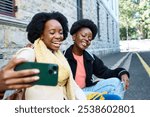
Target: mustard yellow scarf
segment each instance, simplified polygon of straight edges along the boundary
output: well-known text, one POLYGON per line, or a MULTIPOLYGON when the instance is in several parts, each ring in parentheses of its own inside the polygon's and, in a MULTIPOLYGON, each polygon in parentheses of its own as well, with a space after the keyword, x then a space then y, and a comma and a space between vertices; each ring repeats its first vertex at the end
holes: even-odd
MULTIPOLYGON (((71 100, 75 99, 75 96, 72 85, 73 85, 73 78, 71 70, 67 61, 64 56, 60 51, 60 50, 53 52, 53 53, 49 50, 41 39, 37 39, 34 43, 34 48, 36 57, 36 61, 38 62, 47 63, 53 63, 58 64, 59 68, 58 77, 58 85, 61 86, 65 86, 66 88, 66 89, 67 95, 66 93, 67 98, 71 100)), ((55 93, 60 93, 58 92, 57 92, 55 93)))

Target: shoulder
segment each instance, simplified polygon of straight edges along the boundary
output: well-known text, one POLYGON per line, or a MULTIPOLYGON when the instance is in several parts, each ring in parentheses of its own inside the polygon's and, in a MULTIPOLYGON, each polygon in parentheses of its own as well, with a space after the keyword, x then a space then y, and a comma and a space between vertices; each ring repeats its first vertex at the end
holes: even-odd
POLYGON ((94 54, 86 51, 87 53, 85 54, 89 56, 87 57, 91 60, 93 60, 93 63, 97 65, 102 64, 100 65, 104 65, 103 61, 97 56, 94 54))
POLYGON ((86 51, 88 55, 92 57, 93 59, 94 61, 95 59, 95 55, 93 53, 89 52, 86 51))
POLYGON ((27 47, 25 48, 23 48, 18 51, 17 52, 15 55, 17 58, 23 58, 29 61, 35 61, 35 54, 34 49, 27 47))
POLYGON ((95 59, 95 55, 92 53, 85 50, 83 54, 84 56, 87 60, 91 60, 94 61, 95 59))
POLYGON ((72 53, 72 49, 73 45, 72 45, 66 49, 62 51, 64 55, 72 53))
POLYGON ((64 56, 68 59, 73 59, 72 48, 72 46, 70 46, 70 47, 63 51, 64 56))

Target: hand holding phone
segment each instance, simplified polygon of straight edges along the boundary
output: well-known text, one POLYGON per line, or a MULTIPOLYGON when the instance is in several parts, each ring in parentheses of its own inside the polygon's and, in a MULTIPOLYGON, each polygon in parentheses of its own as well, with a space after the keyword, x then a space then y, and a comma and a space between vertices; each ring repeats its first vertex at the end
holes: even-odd
POLYGON ((58 82, 58 65, 56 64, 38 63, 36 62, 26 62, 22 63, 16 66, 15 70, 18 71, 18 70, 33 69, 38 69, 41 71, 39 72, 41 73, 37 74, 40 78, 39 80, 32 83, 34 85, 43 85, 52 86, 56 86, 58 82))

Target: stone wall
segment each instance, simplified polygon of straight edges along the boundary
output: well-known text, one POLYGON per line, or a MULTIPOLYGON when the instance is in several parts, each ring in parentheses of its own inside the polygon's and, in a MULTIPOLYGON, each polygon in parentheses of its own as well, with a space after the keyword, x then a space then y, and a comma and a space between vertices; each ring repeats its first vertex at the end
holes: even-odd
MULTIPOLYGON (((42 12, 60 11, 62 13, 68 18, 69 24, 69 29, 73 23, 73 22, 77 20, 77 1, 75 0, 15 0, 15 3, 17 7, 18 5, 18 10, 15 17, 6 16, 0 14, 0 55, 3 56, 3 59, 0 58, 0 67, 4 65, 12 56, 17 50, 25 46, 28 42, 26 34, 26 27, 29 22, 35 13, 42 12)), ((97 2, 99 3, 100 7, 99 16, 100 14, 100 37, 97 35, 88 50, 96 54, 101 56, 110 53, 114 52, 119 51, 119 46, 118 23, 117 19, 112 11, 108 8, 107 3, 106 3, 102 0, 81 0, 83 1, 82 5, 83 9, 83 18, 87 18, 92 19, 97 25, 97 2), (108 15, 108 19, 109 31, 107 28, 107 13, 108 15), (114 22, 114 26, 112 22, 112 20, 114 22), (109 41, 108 38, 108 34, 109 36, 109 41)), ((61 47, 62 51, 63 50, 70 46, 73 42, 70 35, 69 35, 67 39, 63 42, 63 44, 61 47)))
MULTIPOLYGON (((100 7, 99 8, 99 17, 100 22, 99 26, 100 34, 100 38, 97 34, 97 36, 94 40, 91 45, 88 49, 88 51, 92 51, 91 52, 96 54, 100 56, 101 56, 114 52, 118 52, 119 50, 119 31, 118 18, 117 20, 118 15, 119 14, 115 13, 119 11, 114 12, 110 10, 110 6, 107 4, 105 0, 99 0, 98 2, 100 7), (108 15, 108 24, 107 23, 107 13, 108 15), (107 28, 107 24, 108 26, 107 28)), ((84 18, 88 18, 92 20, 97 24, 97 9, 96 7, 97 3, 93 0, 86 0, 89 2, 85 2, 83 7, 84 11, 84 18)))

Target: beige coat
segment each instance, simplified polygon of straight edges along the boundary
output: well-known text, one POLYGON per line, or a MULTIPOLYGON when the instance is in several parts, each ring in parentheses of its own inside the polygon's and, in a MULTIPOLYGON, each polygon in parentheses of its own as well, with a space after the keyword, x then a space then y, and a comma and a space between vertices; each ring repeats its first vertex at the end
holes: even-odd
MULTIPOLYGON (((67 99, 66 94, 65 96, 66 92, 66 91, 64 87, 62 86, 54 86, 56 87, 50 86, 44 86, 36 85, 26 89, 25 98, 27 100, 63 100, 64 98, 67 99)), ((24 58, 29 61, 32 62, 36 61, 35 60, 35 54, 34 49, 30 48, 24 48, 20 50, 19 50, 16 55, 17 58, 24 58)), ((75 82, 74 80, 73 83, 73 89, 75 93, 75 98, 79 100, 86 100, 86 97, 83 91, 79 88, 75 82)))

